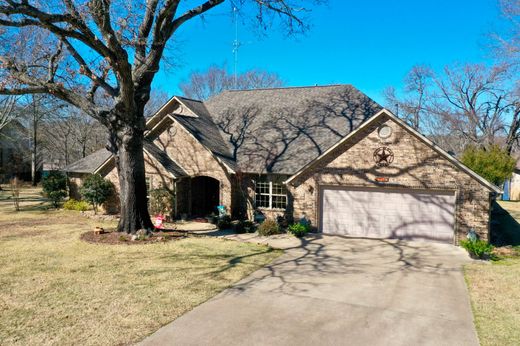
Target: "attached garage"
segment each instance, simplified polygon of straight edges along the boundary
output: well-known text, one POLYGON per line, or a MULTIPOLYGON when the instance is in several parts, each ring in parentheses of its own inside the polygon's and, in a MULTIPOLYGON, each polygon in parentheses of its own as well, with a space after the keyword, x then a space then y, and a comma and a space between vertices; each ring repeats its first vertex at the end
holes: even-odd
POLYGON ((322 233, 355 237, 378 238, 396 238, 416 240, 431 240, 452 243, 454 238, 455 212, 455 193, 424 190, 420 191, 368 188, 321 187, 321 219, 320 226, 322 233))
POLYGON ((382 238, 398 238, 451 243, 456 244, 473 229, 484 241, 489 239, 489 219, 492 201, 501 190, 481 177, 415 130, 386 110, 376 114, 286 181, 287 186, 292 198, 292 207, 295 218, 306 216, 318 230, 324 233, 351 237, 382 238))

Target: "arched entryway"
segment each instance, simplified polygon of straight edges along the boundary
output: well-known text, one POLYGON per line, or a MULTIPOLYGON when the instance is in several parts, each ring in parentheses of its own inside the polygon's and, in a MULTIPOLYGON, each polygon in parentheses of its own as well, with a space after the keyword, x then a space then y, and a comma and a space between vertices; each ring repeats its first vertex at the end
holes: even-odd
POLYGON ((220 184, 218 180, 207 176, 199 176, 191 179, 191 212, 192 216, 206 216, 214 212, 219 204, 220 196, 220 184))

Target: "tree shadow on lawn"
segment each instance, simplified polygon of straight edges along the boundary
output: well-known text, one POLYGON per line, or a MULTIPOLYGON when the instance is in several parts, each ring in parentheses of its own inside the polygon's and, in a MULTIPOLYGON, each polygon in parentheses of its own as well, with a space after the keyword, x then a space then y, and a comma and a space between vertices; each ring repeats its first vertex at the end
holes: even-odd
POLYGON ((491 217, 491 243, 496 246, 508 246, 506 245, 516 246, 520 246, 520 224, 509 212, 496 202, 493 201, 491 217))

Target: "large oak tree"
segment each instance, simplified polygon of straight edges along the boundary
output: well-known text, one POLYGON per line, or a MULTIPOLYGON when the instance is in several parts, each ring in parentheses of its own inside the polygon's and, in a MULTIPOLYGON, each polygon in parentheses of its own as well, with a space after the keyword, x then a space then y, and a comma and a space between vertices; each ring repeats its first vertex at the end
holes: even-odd
MULTIPOLYGON (((180 27, 189 21, 223 4, 225 0, 202 0, 197 4, 187 0, 32 0, 0 0, 0 94, 50 94, 77 107, 104 125, 109 133, 108 149, 114 154, 120 182, 121 216, 117 230, 132 233, 142 228, 151 229, 152 225, 146 203, 146 191, 143 152, 143 136, 145 128, 144 110, 150 96, 152 82, 173 43, 172 39, 180 27)), ((237 0, 232 3, 239 8, 239 12, 254 19, 261 28, 267 29, 277 22, 291 32, 305 29, 304 16, 306 12, 304 0, 237 0)), ((321 0, 306 0, 315 4, 321 0)))

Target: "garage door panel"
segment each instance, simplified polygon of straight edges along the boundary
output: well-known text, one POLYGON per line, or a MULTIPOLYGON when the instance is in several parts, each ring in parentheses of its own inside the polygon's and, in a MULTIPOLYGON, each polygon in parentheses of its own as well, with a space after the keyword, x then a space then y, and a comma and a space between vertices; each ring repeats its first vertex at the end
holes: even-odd
POLYGON ((322 188, 322 216, 321 229, 325 233, 344 235, 358 237, 383 238, 398 238, 436 240, 450 242, 453 238, 454 210, 455 198, 451 193, 415 192, 406 191, 358 190, 335 188, 322 188))

